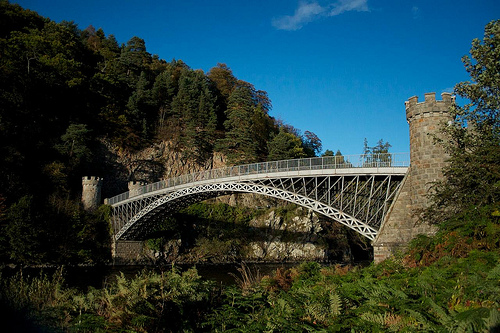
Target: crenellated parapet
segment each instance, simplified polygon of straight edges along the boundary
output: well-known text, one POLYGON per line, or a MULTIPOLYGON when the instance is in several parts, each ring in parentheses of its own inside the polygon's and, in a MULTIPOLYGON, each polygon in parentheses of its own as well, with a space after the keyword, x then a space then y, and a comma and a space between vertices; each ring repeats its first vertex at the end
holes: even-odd
POLYGON ((94 176, 84 176, 86 177, 82 177, 82 186, 98 186, 102 185, 103 178, 94 176))
POLYGON ((450 107, 454 104, 455 100, 455 96, 450 93, 441 93, 442 100, 440 101, 436 100, 435 93, 425 93, 425 102, 418 102, 418 97, 416 96, 411 97, 408 101, 405 102, 406 114, 406 118, 409 124, 414 120, 430 117, 439 117, 443 116, 445 117, 449 117, 449 111, 450 107))
POLYGON ((142 188, 147 185, 147 182, 143 181, 129 181, 128 183, 129 197, 133 197, 142 194, 142 188))
POLYGON ((84 209, 88 210, 92 210, 96 208, 100 205, 101 201, 101 193, 103 178, 94 176, 86 176, 82 178, 82 202, 84 209))

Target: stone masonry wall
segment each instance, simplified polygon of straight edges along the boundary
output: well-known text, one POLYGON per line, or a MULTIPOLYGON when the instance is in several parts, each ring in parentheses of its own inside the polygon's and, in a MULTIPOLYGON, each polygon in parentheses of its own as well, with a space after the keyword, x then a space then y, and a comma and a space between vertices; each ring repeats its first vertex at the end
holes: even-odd
POLYGON ((113 244, 113 251, 112 256, 114 265, 138 265, 151 263, 149 259, 151 255, 144 247, 143 241, 115 241, 113 244))
POLYGON ((434 93, 426 93, 424 102, 418 103, 418 97, 412 97, 405 103, 407 120, 409 124, 410 142, 410 168, 396 199, 393 203, 380 229, 378 236, 373 242, 374 250, 374 261, 379 262, 385 259, 397 250, 404 249, 409 241, 419 234, 431 234, 435 231, 432 226, 419 222, 419 217, 422 211, 428 204, 428 195, 434 182, 442 178, 442 168, 446 165, 447 155, 441 146, 434 143, 434 137, 439 135, 439 127, 452 120, 449 110, 454 102, 454 97, 448 93, 441 93, 442 101, 436 101, 434 93))

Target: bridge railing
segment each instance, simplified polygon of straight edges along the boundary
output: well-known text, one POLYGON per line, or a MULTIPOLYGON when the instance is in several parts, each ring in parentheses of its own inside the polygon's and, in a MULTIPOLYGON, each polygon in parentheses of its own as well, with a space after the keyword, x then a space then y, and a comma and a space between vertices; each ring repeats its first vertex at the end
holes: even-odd
MULTIPOLYGON (((179 176, 146 185, 134 190, 133 196, 141 195, 163 189, 199 181, 248 175, 281 172, 309 170, 361 168, 402 167, 409 167, 409 153, 394 153, 392 154, 348 155, 344 156, 330 156, 274 161, 264 162, 242 165, 231 166, 217 169, 207 170, 179 176)), ((131 196, 130 192, 125 192, 106 200, 106 203, 112 205, 122 201, 127 200, 131 196)))

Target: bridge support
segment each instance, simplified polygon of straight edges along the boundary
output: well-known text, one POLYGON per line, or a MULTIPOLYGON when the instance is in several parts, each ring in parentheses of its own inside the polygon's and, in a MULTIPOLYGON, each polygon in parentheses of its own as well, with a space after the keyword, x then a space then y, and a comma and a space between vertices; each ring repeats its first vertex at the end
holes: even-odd
POLYGON ((112 246, 112 251, 113 265, 137 265, 148 264, 152 262, 148 260, 152 255, 149 250, 146 249, 143 241, 125 241, 121 240, 119 241, 113 241, 112 246))
POLYGON ((399 250, 404 250, 410 240, 419 234, 431 234, 435 232, 435 228, 427 224, 419 223, 419 216, 422 210, 428 206, 428 196, 432 183, 442 178, 442 169, 446 164, 448 156, 440 145, 434 144, 434 137, 439 135, 439 127, 453 119, 449 111, 454 102, 454 97, 448 93, 441 93, 442 101, 436 101, 434 93, 426 93, 424 102, 418 103, 418 97, 414 96, 405 102, 406 110, 406 117, 409 124, 410 140, 410 167, 397 196, 383 222, 377 236, 373 242, 374 254, 374 261, 377 263, 382 261, 399 250))

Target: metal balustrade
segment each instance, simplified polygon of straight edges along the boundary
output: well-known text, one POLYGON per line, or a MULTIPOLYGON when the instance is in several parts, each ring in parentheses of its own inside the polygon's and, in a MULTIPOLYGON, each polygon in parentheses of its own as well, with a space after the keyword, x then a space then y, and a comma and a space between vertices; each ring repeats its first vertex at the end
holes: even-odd
MULTIPOLYGON (((164 189, 172 188, 182 185, 196 182, 251 175, 279 173, 283 172, 317 170, 347 169, 350 168, 394 168, 409 167, 409 153, 394 153, 392 154, 356 155, 315 157, 311 158, 285 160, 264 162, 249 164, 232 166, 216 169, 212 169, 183 175, 171 178, 143 186, 134 190, 134 196, 140 195, 164 189)), ((106 200, 106 204, 113 205, 130 198, 130 192, 125 192, 106 200)))

